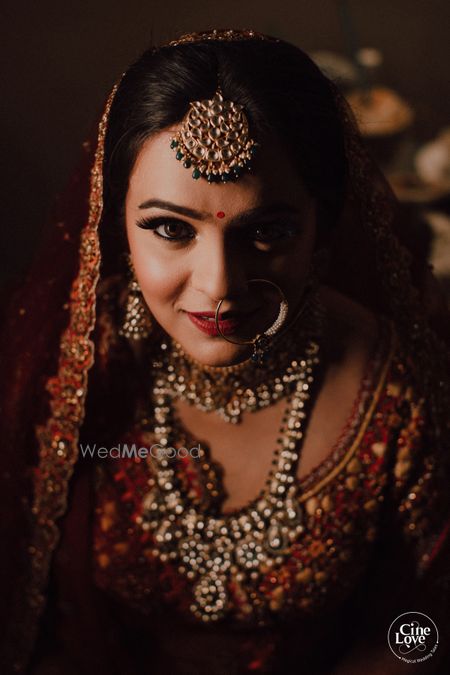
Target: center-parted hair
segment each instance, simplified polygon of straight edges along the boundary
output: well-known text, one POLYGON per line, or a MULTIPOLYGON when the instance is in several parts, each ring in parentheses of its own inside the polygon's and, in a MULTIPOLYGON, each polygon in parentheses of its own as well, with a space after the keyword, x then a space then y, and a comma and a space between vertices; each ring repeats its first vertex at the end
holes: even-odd
POLYGON ((224 98, 243 105, 249 122, 251 136, 260 143, 263 153, 265 137, 275 137, 284 147, 309 193, 318 200, 320 224, 331 226, 335 223, 342 205, 347 169, 342 123, 337 109, 334 86, 302 50, 284 41, 267 40, 247 40, 232 42, 212 41, 149 49, 128 69, 120 84, 112 106, 105 143, 105 208, 116 221, 122 214, 130 174, 141 146, 151 135, 181 121, 193 100, 211 99, 220 85, 224 98))

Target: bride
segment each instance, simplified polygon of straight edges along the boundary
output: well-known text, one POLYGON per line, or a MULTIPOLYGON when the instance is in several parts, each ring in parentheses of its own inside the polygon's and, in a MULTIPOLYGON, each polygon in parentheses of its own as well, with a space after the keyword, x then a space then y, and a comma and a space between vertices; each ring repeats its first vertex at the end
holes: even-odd
MULTIPOLYGON (((396 238, 395 206, 387 185, 366 154, 342 96, 299 48, 249 30, 194 33, 144 53, 113 88, 100 123, 89 184, 84 170, 77 177, 24 287, 11 303, 4 350, 9 389, 4 391, 5 443, 3 497, 14 518, 4 526, 7 623, 4 672, 55 673, 318 673, 403 672, 403 664, 389 648, 385 634, 396 617, 408 611, 425 612, 445 634, 445 609, 448 598, 448 355, 443 341, 445 314, 436 319, 438 292, 426 284, 428 270, 413 270, 411 256, 396 238)), ((427 663, 431 673, 443 663, 445 643, 427 663)))

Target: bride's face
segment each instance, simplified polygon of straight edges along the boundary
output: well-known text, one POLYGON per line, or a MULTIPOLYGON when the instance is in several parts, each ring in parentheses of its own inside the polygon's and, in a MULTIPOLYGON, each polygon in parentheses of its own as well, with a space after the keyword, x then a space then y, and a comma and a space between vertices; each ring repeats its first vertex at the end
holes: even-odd
POLYGON ((202 319, 199 315, 215 312, 218 303, 222 298, 220 330, 233 341, 252 338, 266 330, 278 316, 280 296, 272 285, 250 280, 267 278, 282 289, 289 304, 290 317, 299 303, 311 260, 315 236, 316 209, 314 200, 308 195, 287 156, 279 145, 266 143, 254 161, 254 171, 231 183, 209 184, 205 179, 193 180, 192 173, 177 160, 170 146, 173 129, 157 133, 143 145, 131 173, 126 200, 126 228, 134 269, 144 297, 153 317, 167 333, 180 343, 193 358, 207 365, 230 365, 250 356, 252 348, 227 342, 216 330, 214 320, 202 319))

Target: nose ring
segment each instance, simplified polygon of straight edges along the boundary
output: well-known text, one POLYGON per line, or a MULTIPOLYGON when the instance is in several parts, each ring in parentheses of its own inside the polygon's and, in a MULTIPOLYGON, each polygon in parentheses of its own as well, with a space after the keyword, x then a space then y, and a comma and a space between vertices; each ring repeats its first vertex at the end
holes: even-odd
POLYGON ((281 298, 279 310, 277 317, 270 327, 252 339, 242 340, 233 340, 223 334, 220 328, 218 317, 219 317, 220 308, 224 300, 224 297, 218 302, 215 313, 215 322, 216 328, 221 337, 232 344, 247 345, 253 345, 253 353, 250 358, 258 365, 262 365, 267 359, 270 347, 275 336, 280 334, 279 332, 286 321, 288 314, 288 302, 281 288, 275 283, 267 279, 252 279, 247 283, 258 282, 270 283, 278 292, 281 298))

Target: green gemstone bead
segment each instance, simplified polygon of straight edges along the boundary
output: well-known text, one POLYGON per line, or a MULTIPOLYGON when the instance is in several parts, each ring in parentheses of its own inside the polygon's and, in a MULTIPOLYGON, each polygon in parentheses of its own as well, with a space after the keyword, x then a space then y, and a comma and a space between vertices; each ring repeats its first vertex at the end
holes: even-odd
POLYGON ((190 159, 186 159, 183 163, 183 166, 186 168, 190 168, 191 164, 191 160, 190 159))
POLYGON ((192 173, 192 177, 196 180, 200 178, 201 174, 202 173, 198 170, 200 169, 195 168, 192 173))
POLYGON ((171 142, 170 146, 172 149, 178 146, 178 140, 177 142, 174 138, 171 142))
POLYGON ((179 160, 183 159, 183 154, 179 149, 176 154, 176 159, 179 160))

